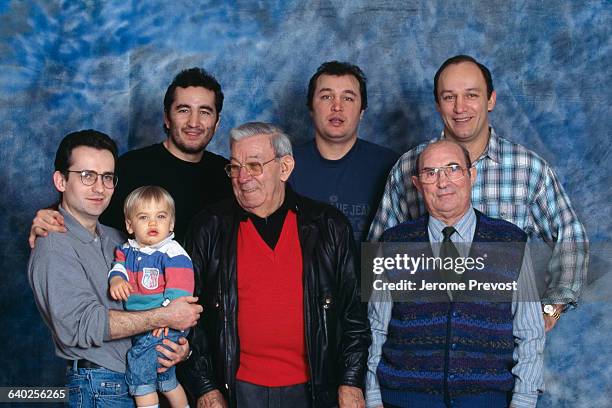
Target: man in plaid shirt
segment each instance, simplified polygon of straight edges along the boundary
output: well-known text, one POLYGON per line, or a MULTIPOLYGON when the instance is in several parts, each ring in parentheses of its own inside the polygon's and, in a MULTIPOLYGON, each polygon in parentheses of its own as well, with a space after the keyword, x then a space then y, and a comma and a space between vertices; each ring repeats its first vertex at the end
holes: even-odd
POLYGON ((403 155, 391 170, 379 208, 370 229, 369 240, 378 240, 384 231, 404 221, 415 219, 425 212, 423 203, 411 181, 411 176, 416 174, 416 157, 430 143, 444 137, 455 140, 467 148, 478 175, 472 190, 472 206, 491 217, 502 218, 522 228, 528 235, 531 241, 543 241, 551 247, 552 255, 548 265, 547 287, 542 299, 546 331, 552 329, 562 313, 569 306, 575 306, 586 278, 588 262, 588 240, 583 226, 572 209, 570 201, 549 165, 539 156, 525 147, 498 136, 489 124, 488 113, 495 107, 496 97, 490 71, 470 56, 458 55, 444 62, 434 76, 434 94, 437 109, 445 126, 441 137, 419 145, 403 155))

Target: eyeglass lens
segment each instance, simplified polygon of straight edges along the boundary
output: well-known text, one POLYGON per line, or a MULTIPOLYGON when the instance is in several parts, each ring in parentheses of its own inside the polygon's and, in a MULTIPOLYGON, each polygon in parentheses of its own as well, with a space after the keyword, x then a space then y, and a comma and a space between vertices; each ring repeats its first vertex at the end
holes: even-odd
POLYGON ((239 174, 242 167, 244 167, 248 173, 252 176, 257 176, 263 174, 263 167, 261 163, 255 162, 249 162, 242 165, 236 164, 228 164, 226 167, 226 171, 230 177, 235 178, 239 177, 239 174))
POLYGON ((452 165, 436 168, 432 168, 426 169, 420 173, 420 178, 422 182, 427 183, 435 183, 439 178, 442 171, 449 181, 456 181, 460 179, 464 176, 464 169, 457 165, 452 165))
POLYGON ((116 185, 116 181, 117 179, 115 175, 111 173, 98 174, 97 172, 89 170, 85 170, 80 172, 81 180, 84 185, 90 186, 96 183, 98 177, 101 177, 103 185, 107 188, 114 188, 116 185))

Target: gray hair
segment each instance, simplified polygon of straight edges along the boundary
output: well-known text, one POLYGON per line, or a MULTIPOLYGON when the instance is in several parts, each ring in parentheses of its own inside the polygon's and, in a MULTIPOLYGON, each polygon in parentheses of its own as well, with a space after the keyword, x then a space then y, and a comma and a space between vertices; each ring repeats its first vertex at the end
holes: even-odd
POLYGON ((258 122, 248 122, 230 130, 230 147, 237 141, 258 135, 269 135, 272 146, 276 157, 292 156, 292 147, 290 137, 280 128, 270 123, 258 122))

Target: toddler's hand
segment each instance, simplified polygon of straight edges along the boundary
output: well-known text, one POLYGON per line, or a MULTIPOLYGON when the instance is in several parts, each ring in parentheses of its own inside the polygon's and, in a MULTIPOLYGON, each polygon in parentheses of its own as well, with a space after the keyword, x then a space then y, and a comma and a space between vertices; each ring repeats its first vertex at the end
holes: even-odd
POLYGON ((110 283, 110 287, 109 289, 111 297, 115 300, 120 300, 127 301, 132 291, 131 285, 126 281, 120 277, 116 276, 111 279, 110 283))
POLYGON ((160 337, 163 332, 165 337, 166 335, 167 337, 169 328, 167 327, 163 328, 159 328, 155 329, 152 331, 152 335, 155 337, 160 337))

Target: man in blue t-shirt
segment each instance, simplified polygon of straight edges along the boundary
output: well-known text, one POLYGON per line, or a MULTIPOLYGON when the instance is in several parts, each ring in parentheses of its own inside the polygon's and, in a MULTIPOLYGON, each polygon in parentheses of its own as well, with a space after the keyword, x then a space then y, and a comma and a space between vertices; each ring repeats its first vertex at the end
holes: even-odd
POLYGON ((331 61, 322 64, 309 81, 307 105, 311 114, 315 130, 315 138, 294 149, 294 155, 296 166, 290 180, 291 185, 298 193, 330 204, 341 210, 350 220, 356 241, 365 241, 369 226, 383 191, 388 172, 398 158, 398 154, 389 149, 358 138, 358 129, 360 121, 367 106, 366 78, 359 67, 345 62, 331 61))

